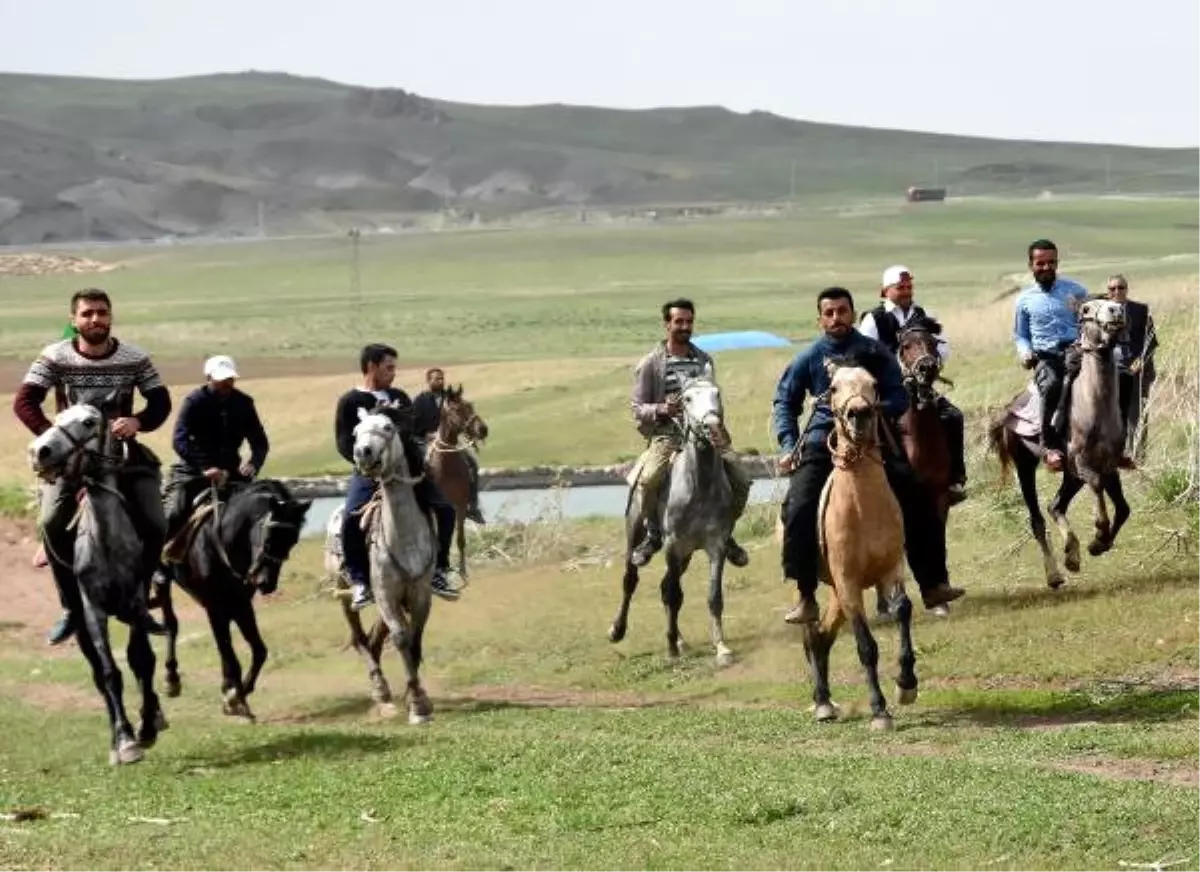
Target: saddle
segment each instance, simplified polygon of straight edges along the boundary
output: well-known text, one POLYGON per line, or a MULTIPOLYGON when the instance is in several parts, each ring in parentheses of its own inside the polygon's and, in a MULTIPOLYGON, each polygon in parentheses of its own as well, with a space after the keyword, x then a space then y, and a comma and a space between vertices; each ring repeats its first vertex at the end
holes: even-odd
POLYGON ((165 543, 162 554, 164 563, 178 564, 183 562, 195 539, 201 527, 215 511, 215 505, 211 500, 209 491, 205 491, 197 500, 197 505, 181 530, 172 539, 165 543))
POLYGON ((1031 382, 1024 391, 1017 395, 1005 409, 1005 426, 1022 438, 1038 440, 1042 429, 1041 412, 1041 400, 1036 388, 1031 382))

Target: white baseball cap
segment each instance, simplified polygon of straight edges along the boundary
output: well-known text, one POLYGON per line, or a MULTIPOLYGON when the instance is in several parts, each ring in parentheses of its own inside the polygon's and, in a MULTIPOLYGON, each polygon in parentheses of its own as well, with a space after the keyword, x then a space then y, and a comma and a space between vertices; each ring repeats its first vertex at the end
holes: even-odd
POLYGON ((908 267, 901 265, 894 265, 889 267, 884 271, 882 279, 882 287, 887 288, 900 283, 906 274, 910 279, 914 276, 912 272, 908 267))
POLYGON ((235 379, 239 377, 234 361, 230 356, 218 355, 206 359, 204 366, 204 375, 214 381, 223 381, 229 379, 235 379))

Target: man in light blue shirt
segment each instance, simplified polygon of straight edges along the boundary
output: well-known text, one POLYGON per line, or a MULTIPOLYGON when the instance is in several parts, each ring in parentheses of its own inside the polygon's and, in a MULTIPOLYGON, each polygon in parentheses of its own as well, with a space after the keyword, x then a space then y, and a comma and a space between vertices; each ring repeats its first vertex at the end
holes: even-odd
POLYGON ((1081 284, 1057 276, 1058 252, 1054 242, 1041 238, 1029 245, 1028 262, 1035 283, 1021 292, 1016 301, 1013 336, 1022 365, 1027 369, 1035 369, 1034 382, 1041 399, 1041 444, 1045 461, 1050 470, 1061 471, 1063 464, 1066 401, 1071 376, 1078 371, 1078 356, 1073 347, 1079 338, 1077 311, 1089 293, 1081 284))

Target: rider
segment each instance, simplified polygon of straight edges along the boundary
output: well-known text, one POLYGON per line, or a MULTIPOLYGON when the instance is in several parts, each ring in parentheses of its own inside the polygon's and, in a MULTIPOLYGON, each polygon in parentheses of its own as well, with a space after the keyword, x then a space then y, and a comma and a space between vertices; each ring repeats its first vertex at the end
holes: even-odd
MULTIPOLYGON (((906 266, 894 265, 883 272, 881 296, 884 300, 875 308, 863 314, 858 330, 865 336, 877 340, 894 354, 898 353, 900 332, 915 318, 931 318, 923 308, 913 302, 913 273, 906 266)), ((951 506, 966 499, 965 428, 963 415, 944 395, 938 394, 937 408, 944 431, 950 456, 950 481, 949 495, 951 506)), ((943 366, 948 362, 950 351, 948 340, 940 332, 937 337, 937 352, 943 366)))
MULTIPOLYGON (((415 424, 418 433, 429 442, 435 438, 439 427, 441 410, 445 395, 445 380, 444 371, 440 368, 435 367, 427 370, 425 375, 427 388, 413 399, 415 424)), ((462 452, 469 471, 469 503, 466 513, 467 518, 477 524, 482 525, 486 523, 478 504, 479 467, 478 461, 470 450, 462 452)))
MULTIPOLYGON (((354 429, 359 422, 358 409, 371 410, 383 403, 393 404, 402 409, 412 410, 412 401, 404 391, 394 386, 397 350, 387 345, 375 343, 364 347, 360 353, 361 384, 342 395, 336 404, 335 437, 339 454, 353 466, 354 429)), ((351 607, 358 612, 374 600, 369 581, 369 556, 360 514, 375 492, 375 482, 354 469, 351 474, 346 497, 342 531, 343 555, 346 573, 351 583, 351 607)), ((424 447, 416 433, 408 431, 401 436, 407 462, 412 475, 418 475, 424 471, 424 447)), ((414 494, 423 512, 428 516, 435 501, 428 478, 424 478, 414 486, 414 494)), ((443 570, 440 566, 432 578, 433 593, 445 599, 458 599, 458 592, 451 587, 443 570)))
MULTIPOLYGON (((820 292, 817 299, 818 323, 823 334, 792 361, 779 380, 773 405, 773 423, 777 440, 784 453, 777 464, 781 473, 792 474, 783 508, 785 527, 782 560, 785 577, 796 582, 801 602, 784 617, 788 623, 814 623, 820 618, 815 596, 819 581, 818 521, 817 510, 822 488, 834 468, 828 442, 835 423, 827 401, 830 379, 825 366, 826 359, 841 357, 865 368, 876 380, 886 427, 907 410, 908 398, 896 358, 875 340, 869 339, 854 329, 855 318, 852 294, 844 288, 830 287, 820 292), (806 431, 801 435, 798 423, 807 395, 815 396, 815 406, 806 431)), ((927 491, 918 485, 911 467, 901 451, 884 449, 886 474, 903 513, 908 561, 928 609, 948 603, 964 595, 964 590, 950 586, 946 564, 945 530, 937 518, 935 505, 927 491)))
POLYGON ((1126 450, 1132 452, 1143 447, 1146 441, 1146 424, 1145 417, 1146 403, 1156 378, 1154 354, 1158 346, 1155 324, 1148 305, 1128 299, 1128 281, 1123 274, 1114 274, 1108 278, 1107 289, 1109 298, 1123 306, 1125 317, 1125 328, 1120 341, 1118 364, 1120 401, 1122 418, 1126 431, 1126 450))
POLYGON ((163 494, 164 509, 167 521, 166 538, 168 542, 181 531, 190 514, 195 500, 210 486, 221 486, 228 482, 249 482, 261 471, 269 451, 269 442, 252 398, 234 386, 239 375, 233 358, 219 354, 206 360, 203 370, 207 383, 195 389, 184 400, 174 428, 173 447, 180 460, 173 464, 163 494), (249 443, 250 457, 243 463, 239 452, 243 442, 249 443))
POLYGON ((1079 368, 1080 358, 1076 346, 1079 336, 1077 311, 1089 294, 1081 284, 1057 276, 1058 250, 1052 241, 1040 238, 1028 246, 1028 263, 1035 283, 1024 289, 1016 299, 1014 318, 1014 342, 1023 367, 1034 370, 1034 382, 1041 401, 1040 442, 1045 463, 1051 470, 1060 471, 1063 466, 1063 453, 1070 384, 1079 368))
MULTIPOLYGON (((110 432, 129 445, 129 462, 118 472, 118 482, 143 545, 143 567, 146 583, 159 561, 165 527, 159 492, 161 484, 160 462, 153 452, 136 441, 137 433, 154 431, 168 419, 171 409, 171 396, 147 353, 110 335, 113 316, 111 299, 104 290, 90 288, 76 292, 69 303, 76 335, 48 345, 32 364, 13 400, 13 411, 21 422, 37 436, 53 426, 42 410, 42 404, 53 389, 57 412, 79 400, 82 394, 117 392, 118 416, 110 422, 110 432), (134 390, 144 396, 145 408, 133 415, 134 390)), ((48 635, 49 644, 57 645, 69 638, 80 626, 81 595, 73 569, 74 535, 69 528, 76 511, 77 482, 61 480, 40 486, 40 527, 64 614, 48 635)), ((166 631, 144 610, 138 620, 147 631, 160 634, 166 631)))
MULTIPOLYGON (((681 448, 680 432, 675 420, 680 410, 679 393, 684 380, 698 376, 706 369, 714 373, 712 358, 691 342, 696 306, 688 299, 676 299, 663 304, 662 315, 666 336, 640 361, 635 370, 632 403, 633 414, 640 434, 648 440, 648 447, 637 484, 646 535, 633 551, 632 558, 635 565, 644 566, 662 546, 662 531, 660 525, 659 496, 669 470, 673 454, 681 448)), ((730 449, 724 451, 724 464, 733 495, 733 516, 735 523, 745 509, 750 490, 750 481, 730 449)), ((744 567, 749 563, 748 554, 730 535, 727 545, 727 559, 733 566, 744 567)))

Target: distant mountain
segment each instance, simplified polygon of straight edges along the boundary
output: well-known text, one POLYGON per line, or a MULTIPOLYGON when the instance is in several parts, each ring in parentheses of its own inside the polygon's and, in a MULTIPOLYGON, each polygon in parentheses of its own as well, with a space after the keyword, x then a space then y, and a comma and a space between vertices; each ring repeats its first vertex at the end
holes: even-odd
POLYGON ((818 124, 762 112, 736 113, 716 106, 633 111, 558 105, 511 107, 468 105, 435 100, 396 89, 372 89, 289 75, 250 72, 156 81, 126 81, 0 74, 0 243, 256 233, 261 220, 270 234, 333 231, 353 224, 402 226, 438 213, 486 218, 528 210, 565 207, 614 208, 771 201, 814 196, 900 196, 909 185, 939 182, 953 195, 1063 193, 1198 193, 1198 151, 997 140, 818 124))

